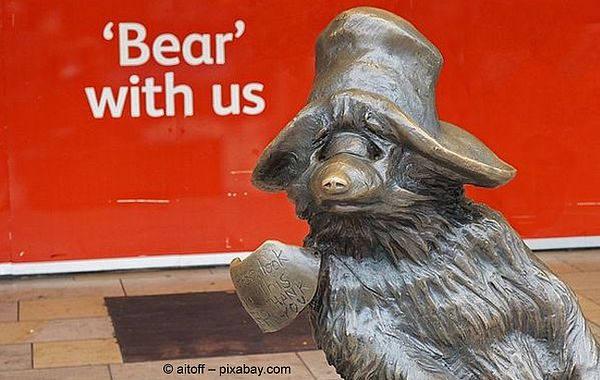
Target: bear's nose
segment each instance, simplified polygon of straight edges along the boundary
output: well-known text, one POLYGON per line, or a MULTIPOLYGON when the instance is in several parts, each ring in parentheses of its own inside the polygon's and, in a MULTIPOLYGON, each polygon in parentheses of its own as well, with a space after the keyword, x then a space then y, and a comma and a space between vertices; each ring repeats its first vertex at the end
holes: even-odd
POLYGON ((348 179, 341 175, 330 175, 322 181, 321 185, 324 192, 328 194, 341 194, 347 192, 349 188, 349 183, 348 179))

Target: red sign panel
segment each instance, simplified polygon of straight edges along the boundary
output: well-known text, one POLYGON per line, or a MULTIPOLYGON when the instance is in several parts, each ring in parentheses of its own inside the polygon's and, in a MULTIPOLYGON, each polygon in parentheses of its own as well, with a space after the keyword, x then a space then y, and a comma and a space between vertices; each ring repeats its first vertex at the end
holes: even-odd
MULTIPOLYGON (((32 261, 252 250, 268 237, 298 244, 307 230, 283 195, 260 193, 249 184, 249 175, 260 152, 305 102, 312 82, 315 37, 338 12, 363 2, 201 1, 149 1, 1 0, 0 92, 0 179, 0 261, 32 261)), ((471 195, 501 210, 525 237, 583 236, 600 235, 600 136, 596 128, 600 120, 600 49, 600 4, 596 1, 473 2, 465 0, 415 1, 371 1, 410 20, 439 47, 446 60, 438 88, 438 106, 442 118, 465 128, 484 140, 498 155, 520 170, 515 180, 499 190, 472 189, 471 195)))

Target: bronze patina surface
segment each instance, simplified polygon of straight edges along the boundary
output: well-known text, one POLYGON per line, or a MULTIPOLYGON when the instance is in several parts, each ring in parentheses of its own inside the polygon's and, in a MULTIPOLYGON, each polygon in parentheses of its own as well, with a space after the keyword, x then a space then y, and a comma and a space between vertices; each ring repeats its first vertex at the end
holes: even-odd
POLYGON ((241 302, 245 309, 264 332, 272 332, 277 331, 291 323, 313 298, 316 291, 320 260, 311 249, 287 245, 277 241, 266 241, 250 256, 243 261, 234 259, 230 267, 230 274, 241 302))
MULTIPOLYGON (((600 379, 599 351, 573 292, 534 256, 501 214, 464 196, 464 184, 488 187, 502 186, 516 174, 514 168, 497 157, 486 145, 463 129, 438 118, 435 101, 435 89, 443 58, 437 48, 408 22, 386 11, 370 8, 356 8, 338 15, 319 36, 316 53, 316 74, 308 103, 265 149, 252 175, 256 187, 268 191, 285 191, 296 206, 297 216, 308 221, 311 230, 303 245, 321 257, 318 273, 314 260, 302 271, 303 253, 289 255, 290 277, 301 276, 308 283, 317 280, 317 288, 309 308, 315 340, 342 378, 355 380, 376 379, 600 379)), ((277 282, 276 276, 256 280, 247 274, 260 266, 251 260, 274 260, 261 249, 232 268, 238 292, 247 309, 266 331, 282 327, 295 313, 282 315, 282 305, 264 300, 268 294, 256 301, 252 287, 264 288, 264 284, 277 282)))

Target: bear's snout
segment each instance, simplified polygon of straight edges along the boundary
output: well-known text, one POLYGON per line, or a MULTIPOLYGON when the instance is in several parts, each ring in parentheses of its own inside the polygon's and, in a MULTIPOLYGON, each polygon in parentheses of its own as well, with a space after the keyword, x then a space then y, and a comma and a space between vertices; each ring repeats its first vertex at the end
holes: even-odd
POLYGON ((341 153, 333 156, 323 163, 313 174, 310 185, 312 195, 320 206, 335 211, 351 211, 360 205, 375 200, 379 194, 382 186, 382 181, 378 173, 368 160, 348 153, 341 153))

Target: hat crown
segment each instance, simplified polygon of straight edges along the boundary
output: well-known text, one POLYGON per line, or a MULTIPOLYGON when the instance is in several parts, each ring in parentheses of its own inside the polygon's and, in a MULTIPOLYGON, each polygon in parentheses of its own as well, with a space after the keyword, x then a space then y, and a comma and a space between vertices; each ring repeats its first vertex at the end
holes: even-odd
POLYGON ((352 9, 338 15, 319 36, 316 49, 316 73, 309 101, 315 101, 344 90, 356 89, 378 94, 391 100, 410 117, 424 127, 433 135, 437 134, 439 126, 435 100, 435 88, 443 59, 438 49, 409 22, 398 16, 384 10, 365 7, 352 9))
POLYGON ((311 163, 311 158, 316 148, 314 138, 323 128, 348 122, 356 124, 383 121, 392 132, 391 140, 399 142, 455 174, 455 180, 480 186, 495 187, 508 182, 516 173, 514 168, 500 159, 478 139, 463 129, 438 119, 435 100, 435 88, 443 60, 439 50, 407 21, 387 11, 367 7, 351 9, 337 16, 321 34, 317 42, 315 79, 308 103, 288 124, 263 152, 253 173, 252 181, 259 188, 271 191, 287 189, 311 163))

